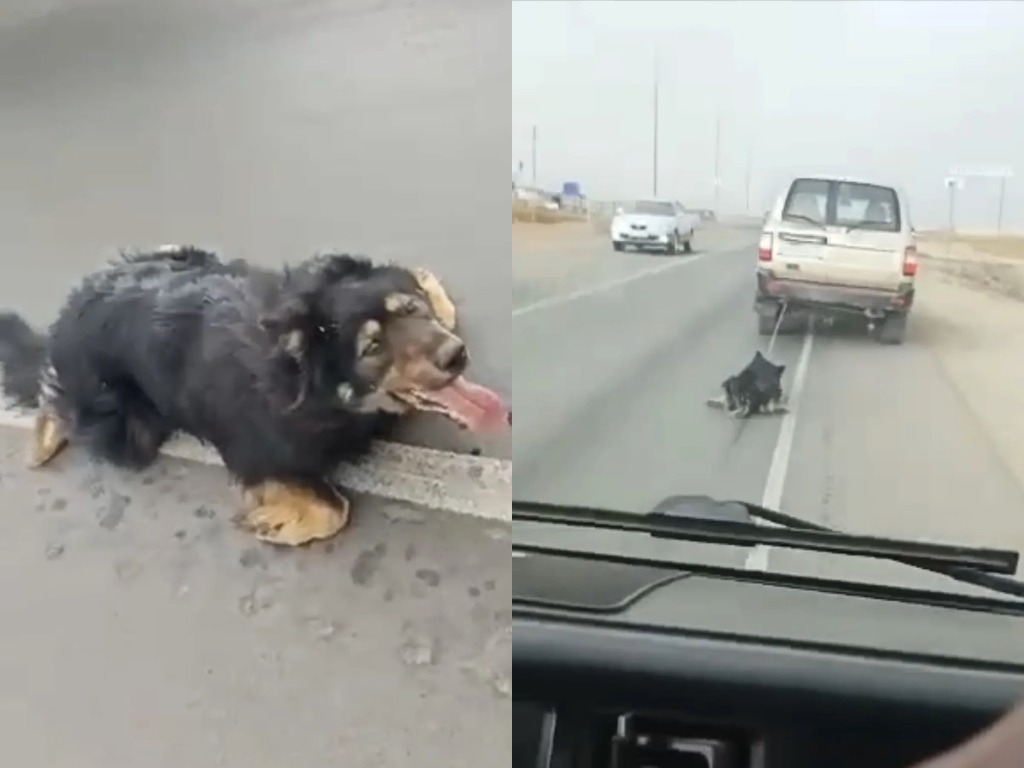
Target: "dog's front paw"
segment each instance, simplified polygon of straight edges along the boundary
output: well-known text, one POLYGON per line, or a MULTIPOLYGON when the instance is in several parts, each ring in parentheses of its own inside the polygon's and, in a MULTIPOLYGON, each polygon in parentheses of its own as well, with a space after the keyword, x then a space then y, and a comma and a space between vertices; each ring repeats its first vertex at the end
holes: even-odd
POLYGON ((329 503, 310 490, 302 487, 269 482, 259 486, 245 490, 245 498, 251 508, 237 520, 240 526, 254 533, 259 540, 276 545, 296 547, 315 541, 332 538, 347 526, 350 514, 350 502, 338 492, 333 503, 329 503))

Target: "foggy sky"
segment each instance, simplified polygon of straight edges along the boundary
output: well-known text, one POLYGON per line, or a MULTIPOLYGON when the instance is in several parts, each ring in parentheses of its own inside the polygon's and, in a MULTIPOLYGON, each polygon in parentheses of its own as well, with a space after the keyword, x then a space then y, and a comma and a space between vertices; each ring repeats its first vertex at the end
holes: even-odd
MULTIPOLYGON (((789 176, 802 173, 838 173, 901 185, 908 193, 917 226, 945 226, 949 199, 943 182, 953 164, 1004 166, 1024 173, 1024 3, 971 1, 793 2, 588 0, 584 2, 517 0, 513 4, 513 163, 525 162, 525 180, 531 176, 531 126, 538 126, 538 183, 551 188, 574 179, 594 198, 620 199, 651 195, 654 55, 660 59, 660 127, 659 194, 697 207, 713 204, 716 123, 720 117, 720 209, 741 213, 746 206, 746 166, 750 156, 750 210, 758 214, 767 208, 789 176)), ((962 228, 995 229, 999 182, 969 180, 957 200, 957 223, 962 228)), ((1024 177, 1008 182, 1003 226, 1024 230, 1024 177)))

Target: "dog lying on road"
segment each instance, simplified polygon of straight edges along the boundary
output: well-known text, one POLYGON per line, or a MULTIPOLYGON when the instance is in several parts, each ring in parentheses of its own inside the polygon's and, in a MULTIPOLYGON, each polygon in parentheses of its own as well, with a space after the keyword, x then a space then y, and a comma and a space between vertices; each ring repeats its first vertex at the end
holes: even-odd
POLYGON ((786 366, 771 363, 759 350, 749 364, 738 373, 726 379, 722 384, 723 395, 710 399, 706 403, 711 407, 722 408, 737 418, 747 418, 753 415, 786 413, 788 409, 785 403, 781 381, 786 366))
POLYGON ((162 445, 177 431, 189 434, 217 448, 230 475, 241 484, 247 508, 241 522, 263 541, 294 546, 336 535, 349 521, 349 502, 328 479, 339 463, 358 459, 405 414, 415 411, 436 411, 473 430, 505 428, 512 418, 495 393, 464 378, 470 357, 456 331, 456 309, 434 274, 341 254, 318 256, 287 270, 258 269, 242 261, 223 263, 214 253, 183 247, 132 255, 86 278, 69 297, 48 335, 35 333, 17 314, 0 315, 0 355, 9 394, 22 405, 38 406, 29 462, 36 468, 49 463, 69 441, 82 442, 94 454, 120 466, 140 469, 155 461, 162 445))

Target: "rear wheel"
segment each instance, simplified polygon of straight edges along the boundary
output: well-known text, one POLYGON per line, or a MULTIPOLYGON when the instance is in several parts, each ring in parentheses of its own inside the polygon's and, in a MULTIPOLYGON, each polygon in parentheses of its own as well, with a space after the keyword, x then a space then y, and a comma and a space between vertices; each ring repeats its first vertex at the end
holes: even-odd
POLYGON ((907 324, 907 314, 903 313, 891 313, 885 319, 880 329, 879 336, 879 341, 884 344, 891 345, 899 345, 904 342, 907 324))
POLYGON ((690 254, 693 252, 692 239, 693 235, 692 230, 683 244, 683 249, 686 254, 690 254))
POLYGON ((614 251, 618 252, 622 252, 625 248, 625 244, 621 242, 613 241, 613 247, 614 251))
POLYGON ((675 255, 678 251, 678 233, 674 233, 668 237, 669 239, 665 249, 666 255, 675 255))

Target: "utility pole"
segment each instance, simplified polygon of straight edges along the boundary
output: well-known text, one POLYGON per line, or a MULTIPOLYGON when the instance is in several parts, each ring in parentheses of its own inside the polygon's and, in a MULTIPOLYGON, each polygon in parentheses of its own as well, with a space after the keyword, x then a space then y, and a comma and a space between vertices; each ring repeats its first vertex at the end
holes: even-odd
POLYGON ((532 129, 531 150, 532 183, 535 188, 537 184, 537 126, 533 125, 532 129))
POLYGON ((659 54, 656 50, 654 62, 653 105, 652 170, 652 196, 657 199, 658 193, 659 138, 659 136, 660 58, 659 54))
POLYGON ((752 144, 748 144, 745 174, 745 202, 744 213, 748 216, 750 213, 750 199, 751 189, 752 167, 752 144))
POLYGON ((997 213, 997 231, 1002 232, 1003 220, 1004 204, 1006 189, 1006 175, 1000 177, 999 182, 998 215, 997 213))
POLYGON ((719 113, 716 118, 715 135, 714 166, 714 212, 718 216, 720 185, 720 155, 721 133, 721 114, 719 113))

